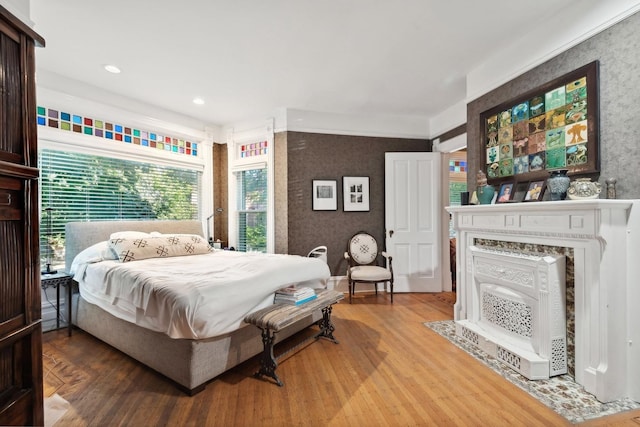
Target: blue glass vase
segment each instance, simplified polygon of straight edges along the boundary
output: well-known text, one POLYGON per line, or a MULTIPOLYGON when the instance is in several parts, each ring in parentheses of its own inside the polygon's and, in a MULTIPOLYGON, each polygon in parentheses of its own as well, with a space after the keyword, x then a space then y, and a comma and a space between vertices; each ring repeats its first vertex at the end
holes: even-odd
POLYGON ((495 188, 490 185, 486 185, 482 186, 478 186, 476 192, 477 197, 480 204, 491 204, 492 201, 495 194, 495 188))

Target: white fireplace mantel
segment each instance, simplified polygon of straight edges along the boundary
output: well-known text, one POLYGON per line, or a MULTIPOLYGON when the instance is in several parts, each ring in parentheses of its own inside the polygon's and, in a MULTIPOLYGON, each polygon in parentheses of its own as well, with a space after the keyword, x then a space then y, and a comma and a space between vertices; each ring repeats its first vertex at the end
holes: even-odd
POLYGON ((640 200, 590 200, 568 201, 513 203, 448 207, 457 233, 457 301, 454 307, 454 317, 456 321, 467 319, 467 313, 472 304, 471 259, 469 249, 477 238, 513 242, 528 243, 573 248, 575 264, 575 380, 603 403, 625 398, 640 402, 640 200))

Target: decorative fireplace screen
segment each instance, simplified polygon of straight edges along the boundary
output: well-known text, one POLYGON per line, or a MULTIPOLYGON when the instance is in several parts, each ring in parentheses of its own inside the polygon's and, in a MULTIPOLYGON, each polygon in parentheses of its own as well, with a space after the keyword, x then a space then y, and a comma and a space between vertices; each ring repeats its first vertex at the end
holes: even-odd
POLYGON ((465 338, 530 379, 545 379, 551 376, 567 373, 565 284, 565 260, 564 256, 515 252, 472 246, 470 252, 473 303, 466 320, 456 322, 457 334, 465 338))

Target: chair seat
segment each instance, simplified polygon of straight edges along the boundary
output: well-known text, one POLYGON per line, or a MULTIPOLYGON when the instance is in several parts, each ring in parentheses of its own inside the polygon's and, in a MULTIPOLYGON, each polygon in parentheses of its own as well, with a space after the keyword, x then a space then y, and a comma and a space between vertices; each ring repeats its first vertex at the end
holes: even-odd
POLYGON ((371 282, 391 280, 391 272, 385 268, 378 266, 355 266, 350 269, 352 281, 371 281, 371 282))

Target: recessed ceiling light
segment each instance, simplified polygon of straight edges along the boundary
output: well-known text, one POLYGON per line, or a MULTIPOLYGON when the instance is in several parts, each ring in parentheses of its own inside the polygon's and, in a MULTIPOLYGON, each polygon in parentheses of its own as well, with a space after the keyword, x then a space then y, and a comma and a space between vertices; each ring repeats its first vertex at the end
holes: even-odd
POLYGON ((201 97, 197 97, 193 99, 193 103, 197 105, 203 105, 205 103, 204 99, 200 98, 201 97))
POLYGON ((105 70, 111 73, 117 74, 121 72, 121 71, 118 67, 114 65, 108 64, 109 65, 105 65, 104 68, 105 70))

